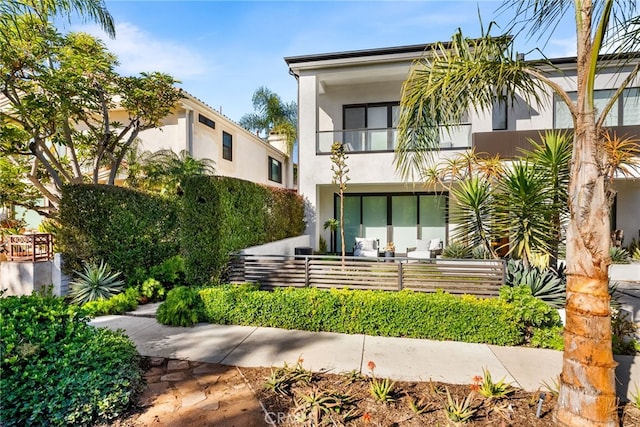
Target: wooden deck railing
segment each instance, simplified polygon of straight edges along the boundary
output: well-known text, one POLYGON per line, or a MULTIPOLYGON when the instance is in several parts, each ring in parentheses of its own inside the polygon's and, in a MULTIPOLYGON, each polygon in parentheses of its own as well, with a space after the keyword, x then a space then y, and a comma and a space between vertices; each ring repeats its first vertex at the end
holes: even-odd
POLYGON ((406 289, 421 292, 434 292, 439 289, 455 294, 469 294, 486 297, 497 296, 500 288, 505 282, 506 263, 502 260, 470 260, 428 259, 420 260, 396 257, 392 260, 380 258, 345 257, 344 263, 340 257, 315 256, 234 255, 229 264, 229 280, 236 283, 243 282, 256 282, 265 288, 282 287, 287 286, 298 287, 372 289, 392 291, 406 289))
POLYGON ((8 235, 7 252, 7 261, 30 262, 46 261, 53 258, 53 244, 51 234, 28 234, 24 235, 8 235))

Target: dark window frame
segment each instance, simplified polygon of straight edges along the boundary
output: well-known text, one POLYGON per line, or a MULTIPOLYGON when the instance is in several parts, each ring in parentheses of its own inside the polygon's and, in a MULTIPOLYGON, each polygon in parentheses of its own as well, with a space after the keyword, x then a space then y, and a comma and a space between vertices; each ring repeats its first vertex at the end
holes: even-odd
POLYGON ((215 121, 207 117, 200 113, 198 113, 198 122, 212 129, 215 129, 215 121))
POLYGON ((233 136, 229 133, 222 131, 222 158, 229 161, 233 161, 233 136))
POLYGON ((273 182, 282 183, 283 179, 282 175, 282 162, 270 156, 268 158, 268 179, 273 182), (277 168, 277 176, 274 176, 274 172, 273 168, 274 164, 277 168))

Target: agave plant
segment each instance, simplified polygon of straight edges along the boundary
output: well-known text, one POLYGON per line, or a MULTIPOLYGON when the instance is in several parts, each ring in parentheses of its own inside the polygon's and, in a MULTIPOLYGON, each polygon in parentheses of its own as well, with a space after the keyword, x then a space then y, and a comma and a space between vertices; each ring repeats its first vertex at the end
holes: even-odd
POLYGON ((609 253, 613 264, 627 264, 631 261, 629 259, 630 255, 626 249, 617 247, 610 247, 609 253))
POLYGON ((467 259, 472 258, 472 249, 464 244, 458 241, 452 241, 443 249, 442 258, 459 259, 467 259))
POLYGON ((566 284, 565 269, 563 264, 556 269, 542 269, 532 266, 527 267, 521 261, 509 260, 507 266, 506 283, 510 286, 527 286, 531 289, 532 295, 542 300, 552 307, 556 308, 560 308, 564 307, 566 300, 566 284))
POLYGON ((70 283, 70 290, 69 294, 72 298, 72 302, 76 304, 81 305, 91 301, 102 299, 108 299, 122 291, 125 282, 119 279, 121 272, 112 272, 108 264, 101 261, 99 265, 92 263, 85 263, 83 272, 73 271, 79 277, 74 281, 70 283))

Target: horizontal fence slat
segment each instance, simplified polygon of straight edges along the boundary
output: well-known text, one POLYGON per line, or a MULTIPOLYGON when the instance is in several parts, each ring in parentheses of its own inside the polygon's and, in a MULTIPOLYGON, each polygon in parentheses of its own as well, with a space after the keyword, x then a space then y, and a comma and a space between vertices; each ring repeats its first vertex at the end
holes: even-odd
POLYGON ((439 259, 419 260, 404 258, 395 258, 391 262, 383 258, 372 258, 336 257, 328 260, 326 256, 301 256, 237 255, 229 261, 228 279, 233 282, 255 282, 267 289, 285 286, 302 287, 363 289, 397 291, 400 287, 418 292, 435 292, 440 289, 453 294, 468 294, 486 297, 498 296, 500 287, 504 284, 505 266, 504 261, 443 260, 439 259))

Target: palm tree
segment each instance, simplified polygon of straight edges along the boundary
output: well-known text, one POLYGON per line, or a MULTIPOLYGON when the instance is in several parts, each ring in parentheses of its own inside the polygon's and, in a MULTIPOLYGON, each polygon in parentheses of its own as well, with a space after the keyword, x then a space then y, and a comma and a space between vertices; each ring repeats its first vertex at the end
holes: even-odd
POLYGON ((158 191, 166 193, 182 194, 182 186, 186 179, 193 176, 208 175, 215 175, 215 161, 208 159, 198 159, 194 158, 185 150, 181 150, 179 154, 169 149, 152 152, 143 152, 136 161, 139 163, 130 165, 134 172, 128 182, 130 185, 158 191))
POLYGON ((326 229, 330 229, 331 234, 330 237, 330 242, 331 252, 335 254, 335 244, 334 239, 335 233, 338 228, 340 225, 340 221, 334 218, 331 218, 324 222, 323 227, 326 231, 326 229))
POLYGON ((565 90, 551 80, 539 66, 544 63, 525 62, 513 53, 513 38, 507 35, 496 37, 490 36, 491 26, 477 40, 466 39, 459 30, 454 36, 450 45, 438 44, 413 65, 403 89, 399 139, 395 162, 398 171, 406 178, 412 177, 437 149, 438 124, 459 124, 464 113, 470 108, 489 112, 496 101, 514 103, 518 94, 528 103, 540 101, 544 88, 550 88, 566 104, 573 119, 574 131, 568 197, 569 214, 567 232, 567 298, 563 366, 556 418, 559 425, 572 426, 618 426, 615 387, 615 363, 612 353, 608 276, 610 236, 611 183, 605 173, 609 164, 608 152, 603 148, 604 119, 625 89, 640 71, 640 64, 633 66, 604 108, 597 112, 594 103, 594 84, 601 54, 607 45, 621 62, 630 56, 623 54, 637 50, 640 40, 640 17, 636 15, 638 7, 635 1, 593 0, 505 0, 502 8, 514 11, 518 23, 530 28, 530 34, 550 34, 562 17, 574 7, 577 42, 577 98, 574 102, 565 90))
POLYGON ((5 19, 10 20, 19 15, 30 15, 45 23, 49 21, 51 17, 58 16, 63 16, 69 19, 75 14, 84 19, 98 23, 111 39, 115 37, 115 28, 113 19, 106 7, 104 0, 2 0, 0 3, 0 19, 5 19))
POLYGON ((272 133, 284 136, 287 144, 287 155, 291 155, 297 136, 297 104, 294 102, 284 103, 278 95, 265 87, 259 87, 254 93, 252 99, 254 109, 257 112, 246 114, 240 119, 239 124, 243 127, 258 134, 265 139, 272 133))

